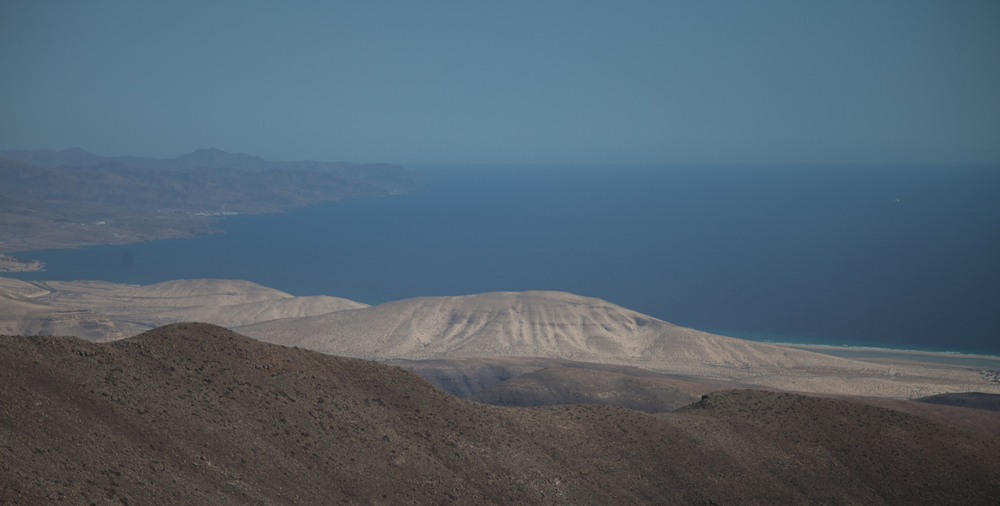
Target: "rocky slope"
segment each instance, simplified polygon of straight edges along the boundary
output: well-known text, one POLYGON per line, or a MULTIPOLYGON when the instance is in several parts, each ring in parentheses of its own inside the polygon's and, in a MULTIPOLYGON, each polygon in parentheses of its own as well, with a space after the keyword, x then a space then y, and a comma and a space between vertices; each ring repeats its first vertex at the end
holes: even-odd
POLYGON ((264 344, 214 326, 179 324, 110 344, 55 337, 2 337, 0 345, 0 491, 0 504, 35 504, 62 500, 70 504, 566 504, 993 504, 1000 502, 1000 440, 993 436, 956 429, 892 411, 838 400, 756 391, 720 391, 678 412, 658 416, 610 406, 567 406, 540 408, 503 408, 464 401, 441 392, 410 372, 381 364, 264 344))

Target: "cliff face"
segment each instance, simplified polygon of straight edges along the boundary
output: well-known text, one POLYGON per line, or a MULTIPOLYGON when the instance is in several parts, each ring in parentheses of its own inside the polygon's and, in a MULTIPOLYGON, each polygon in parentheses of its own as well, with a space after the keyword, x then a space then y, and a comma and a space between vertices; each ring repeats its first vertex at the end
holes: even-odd
POLYGON ((72 503, 309 504, 355 503, 378 504, 732 504, 736 503, 995 504, 1000 500, 1000 442, 994 437, 947 427, 896 412, 848 402, 768 392, 720 391, 679 412, 653 416, 624 408, 582 405, 539 408, 504 408, 467 402, 438 391, 414 374, 395 367, 262 343, 209 324, 176 324, 108 345, 60 337, 0 337, 0 485, 0 503, 31 504, 62 500, 72 503))

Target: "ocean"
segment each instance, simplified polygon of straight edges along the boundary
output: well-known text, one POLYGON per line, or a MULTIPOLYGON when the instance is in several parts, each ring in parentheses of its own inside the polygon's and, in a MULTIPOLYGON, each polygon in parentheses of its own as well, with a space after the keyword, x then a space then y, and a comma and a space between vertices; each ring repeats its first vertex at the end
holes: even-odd
POLYGON ((596 297, 681 325, 739 337, 771 341, 1000 354, 1000 166, 996 165, 407 165, 424 173, 428 192, 378 199, 332 202, 276 215, 234 216, 219 220, 225 232, 193 239, 17 253, 46 263, 47 272, 10 275, 23 279, 94 279, 141 284, 187 278, 246 279, 297 295, 327 294, 370 304, 420 296, 457 295, 495 291, 558 290, 596 297))

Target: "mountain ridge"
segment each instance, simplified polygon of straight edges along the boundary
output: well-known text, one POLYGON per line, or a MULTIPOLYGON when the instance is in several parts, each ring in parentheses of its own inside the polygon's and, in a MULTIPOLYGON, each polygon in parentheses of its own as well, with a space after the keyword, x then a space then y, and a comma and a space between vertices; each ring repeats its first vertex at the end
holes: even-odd
POLYGON ((152 169, 183 170, 210 168, 223 169, 234 169, 252 172, 261 172, 278 169, 333 173, 341 176, 361 179, 393 176, 404 180, 408 179, 419 183, 422 179, 418 172, 397 165, 382 163, 357 164, 345 161, 335 162, 323 162, 312 160, 284 161, 270 161, 259 156, 245 153, 232 153, 214 148, 201 148, 174 158, 164 159, 127 155, 110 157, 92 154, 80 148, 70 148, 60 151, 50 149, 38 150, 0 150, 0 157, 12 159, 38 166, 53 168, 68 166, 79 167, 92 166, 112 162, 131 167, 152 169))
POLYGON ((465 401, 441 392, 410 372, 380 364, 262 343, 209 324, 176 324, 114 343, 100 344, 66 337, 0 337, 0 452, 0 502, 26 504, 63 500, 69 503, 302 504, 358 503, 477 504, 995 504, 1000 498, 1000 439, 941 425, 912 416, 840 400, 747 390, 715 392, 679 412, 656 415, 610 406, 564 406, 537 408, 504 408, 465 401))

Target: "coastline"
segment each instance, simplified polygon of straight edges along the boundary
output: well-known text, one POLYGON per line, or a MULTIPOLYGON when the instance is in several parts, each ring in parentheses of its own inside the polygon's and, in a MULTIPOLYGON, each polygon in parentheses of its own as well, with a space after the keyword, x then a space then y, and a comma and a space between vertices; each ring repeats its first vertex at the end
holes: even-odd
POLYGON ((35 272, 44 271, 45 265, 37 260, 27 259, 15 256, 8 255, 0 253, 0 273, 35 272))
POLYGON ((856 346, 811 345, 792 343, 768 342, 778 346, 815 352, 845 358, 876 362, 910 362, 933 365, 992 370, 996 371, 1000 370, 1000 356, 982 355, 967 353, 925 351, 856 346))
POLYGON ((887 342, 815 338, 804 336, 751 331, 736 331, 700 326, 691 328, 708 333, 763 343, 796 348, 849 358, 871 357, 875 359, 892 355, 900 355, 892 359, 916 361, 914 357, 927 357, 926 363, 944 363, 946 356, 958 361, 967 360, 984 360, 989 364, 993 360, 997 361, 996 366, 1000 369, 1000 353, 969 349, 951 349, 940 347, 900 344, 887 342))

